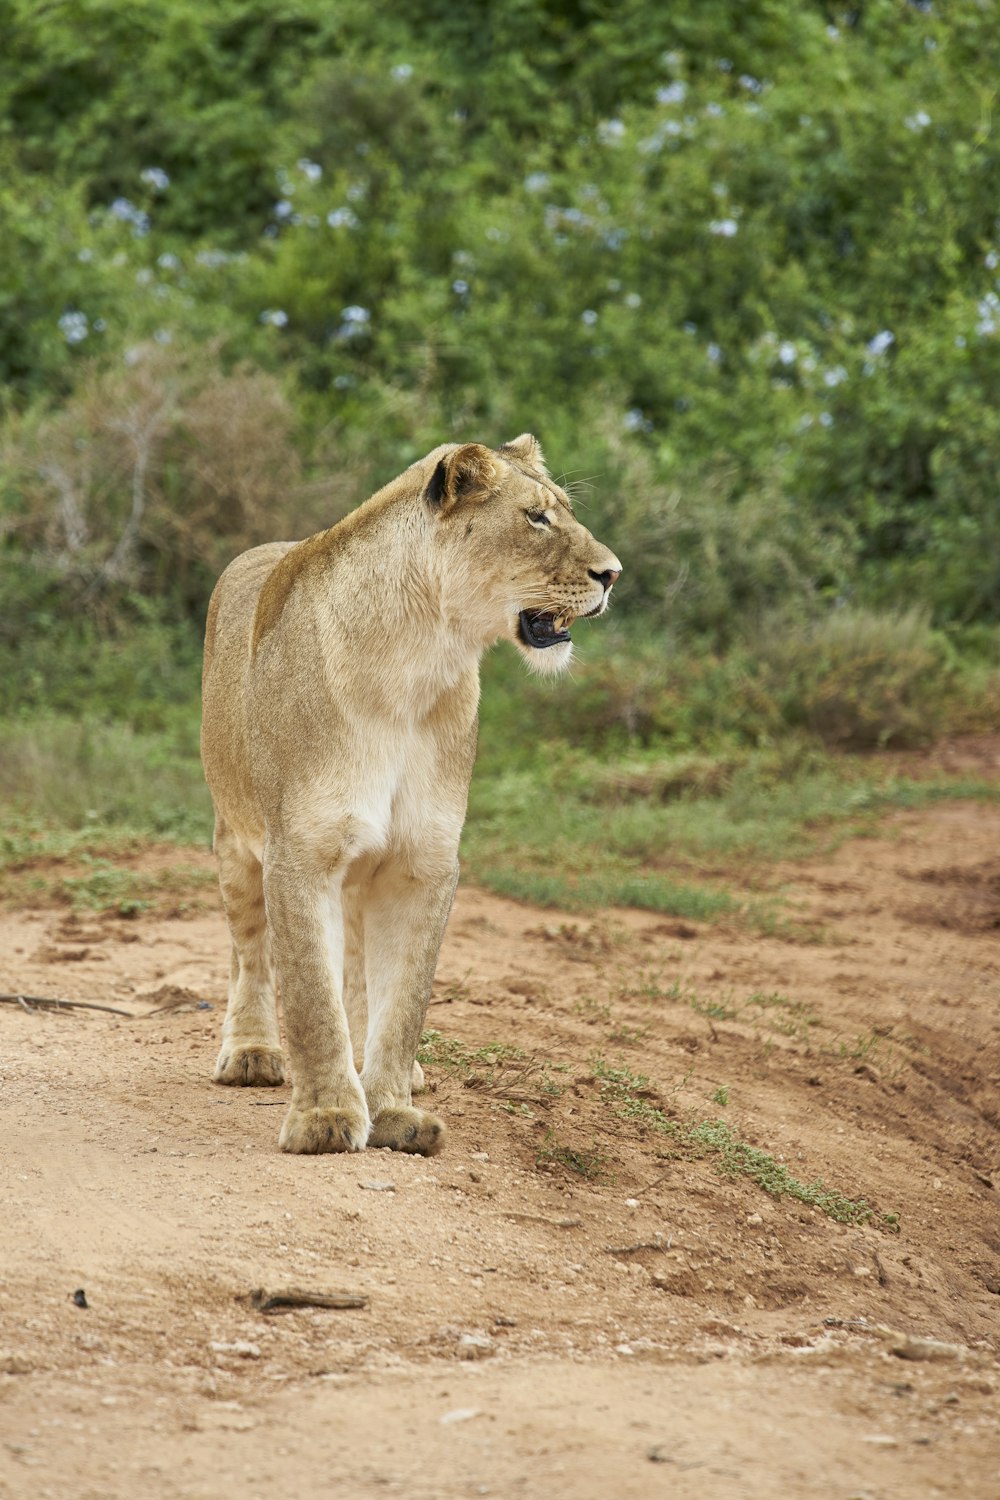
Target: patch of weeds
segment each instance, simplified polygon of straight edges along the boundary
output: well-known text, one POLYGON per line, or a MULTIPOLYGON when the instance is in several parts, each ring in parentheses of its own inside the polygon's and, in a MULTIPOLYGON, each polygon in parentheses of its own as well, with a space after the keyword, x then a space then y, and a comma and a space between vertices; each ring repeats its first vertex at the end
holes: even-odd
POLYGON ((840 1042, 838 1048, 839 1055, 843 1058, 858 1061, 871 1061, 875 1056, 883 1044, 884 1038, 873 1031, 866 1034, 856 1036, 851 1044, 840 1042))
POLYGON ((764 1013, 763 1017, 770 1029, 783 1035, 805 1039, 811 1027, 819 1025, 819 1018, 801 1002, 795 1001, 780 993, 755 992, 749 996, 745 1004, 745 1010, 753 1007, 764 1013))
POLYGON ((91 856, 133 851, 141 847, 143 841, 139 834, 127 829, 109 829, 92 824, 80 829, 55 828, 5 809, 3 830, 0 834, 0 870, 20 871, 38 864, 46 864, 91 856))
POLYGON ((496 893, 541 906, 585 911, 608 906, 635 907, 695 921, 710 921, 739 912, 741 904, 728 892, 677 884, 655 873, 640 873, 634 870, 616 872, 610 868, 599 873, 577 875, 525 868, 523 864, 499 864, 489 860, 480 862, 473 855, 469 862, 473 878, 496 893))
POLYGON ((712 1101, 722 1107, 728 1106, 729 1100, 729 1088, 723 1084, 715 1090, 711 1097, 712 1101))
POLYGON ((830 929, 820 922, 799 920, 782 914, 772 904, 758 903, 751 910, 752 924, 761 935, 800 945, 822 945, 832 941, 830 929))
POLYGON ((611 1014, 611 1007, 608 1003, 599 1001, 593 996, 583 996, 573 1005, 573 1011, 589 1024, 610 1022, 611 1014))
POLYGON ((618 998, 622 1000, 652 1000, 675 997, 662 987, 660 974, 653 970, 639 970, 634 978, 623 978, 618 993, 618 998))
MULTIPOLYGON (((723 1119, 681 1122, 669 1118, 649 1100, 650 1081, 645 1075, 634 1073, 625 1065, 611 1066, 601 1058, 594 1059, 594 1075, 600 1082, 601 1094, 619 1118, 671 1138, 672 1154, 692 1158, 716 1156, 720 1172, 731 1178, 746 1177, 775 1198, 789 1197, 815 1208, 841 1224, 877 1223, 894 1231, 898 1229, 898 1215, 880 1214, 863 1199, 852 1199, 818 1180, 804 1184, 770 1154, 741 1140, 723 1119)), ((730 1092, 724 1085, 715 1092, 714 1101, 725 1106, 730 1092)))
POLYGON ((551 1130, 547 1130, 542 1144, 536 1154, 536 1165, 557 1164, 589 1180, 596 1181, 602 1179, 606 1174, 607 1158, 595 1142, 589 1149, 567 1146, 557 1142, 551 1130))
POLYGON ((890 1228, 898 1227, 898 1215, 881 1215, 863 1199, 852 1199, 837 1190, 829 1188, 819 1179, 806 1184, 792 1175, 785 1166, 768 1153, 739 1139, 726 1122, 718 1119, 703 1121, 687 1128, 688 1142, 700 1154, 717 1156, 721 1173, 730 1178, 744 1177, 755 1182, 770 1195, 778 1199, 786 1196, 818 1209, 836 1222, 854 1225, 876 1222, 890 1228))
POLYGON ((423 1033, 416 1059, 424 1066, 436 1066, 454 1075, 469 1075, 477 1068, 485 1067, 492 1071, 507 1064, 525 1058, 525 1052, 517 1047, 501 1043, 491 1043, 479 1048, 472 1048, 457 1038, 444 1036, 439 1030, 428 1029, 423 1033))
POLYGON ((134 895, 135 879, 133 872, 117 866, 105 859, 84 853, 80 858, 87 869, 86 874, 76 877, 64 876, 60 884, 67 894, 74 909, 103 910, 121 907, 127 900, 130 904, 136 900, 134 895))
POLYGON ((620 1060, 617 1066, 610 1065, 600 1056, 593 1060, 594 1075, 599 1080, 602 1099, 609 1104, 619 1118, 637 1124, 642 1128, 673 1135, 679 1127, 651 1102, 652 1092, 650 1081, 646 1075, 635 1073, 620 1060))
POLYGON ((885 1030, 875 1027, 869 1032, 857 1036, 850 1042, 840 1041, 837 1048, 837 1055, 843 1059, 862 1065, 877 1066, 887 1080, 897 1078, 903 1070, 908 1060, 902 1050, 903 1046, 915 1046, 922 1050, 911 1036, 898 1036, 890 1029, 885 1030))
POLYGON ((649 1026, 637 1027, 632 1027, 622 1024, 617 1026, 609 1033, 608 1040, 624 1045, 637 1045, 647 1037, 649 1032, 649 1026))
POLYGON ((529 1120, 534 1119, 534 1113, 525 1102, 515 1102, 512 1098, 502 1102, 500 1106, 506 1113, 524 1118, 529 1120))
POLYGON ((705 999, 693 993, 689 997, 690 1006, 696 1013, 711 1019, 737 1019, 740 1013, 739 1009, 724 1001, 705 999))
POLYGON ((154 873, 139 872, 113 863, 105 858, 84 853, 79 857, 87 872, 77 876, 62 876, 55 884, 55 893, 67 896, 74 910, 115 911, 122 916, 134 916, 154 906, 156 896, 169 892, 184 890, 193 885, 215 884, 215 872, 186 866, 170 868, 154 873))

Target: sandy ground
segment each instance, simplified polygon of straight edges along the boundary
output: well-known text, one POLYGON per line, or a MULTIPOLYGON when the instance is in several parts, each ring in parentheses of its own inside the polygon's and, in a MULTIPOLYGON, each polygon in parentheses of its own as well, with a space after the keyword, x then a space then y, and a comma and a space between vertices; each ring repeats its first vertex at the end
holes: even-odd
POLYGON ((456 1070, 430 1065, 431 1104, 451 1130, 445 1154, 428 1162, 377 1151, 353 1157, 286 1158, 275 1147, 286 1090, 235 1091, 210 1083, 228 972, 227 938, 213 898, 134 918, 74 916, 56 907, 0 914, 0 990, 116 1005, 133 1016, 0 1008, 2 1095, 0 1258, 0 1495, 34 1500, 243 1497, 514 1497, 876 1500, 1000 1496, 1000 1218, 996 1209, 1000 1152, 1000 807, 956 803, 892 817, 878 839, 852 840, 832 855, 771 871, 795 922, 771 935, 628 912, 562 918, 462 888, 452 917, 427 1024, 474 1050, 503 1043, 520 1054, 456 1070), (669 1138, 616 1115, 594 1070, 599 1059, 649 1076, 648 1102, 679 1122, 720 1118, 807 1183, 818 1179, 877 1210, 874 1222, 853 1227, 719 1171, 717 1160, 671 1157, 669 1138), (349 1292, 368 1299, 362 1308, 263 1314, 245 1299, 259 1287, 349 1292), (602 1172, 587 1178, 556 1156, 578 1152, 602 1172))

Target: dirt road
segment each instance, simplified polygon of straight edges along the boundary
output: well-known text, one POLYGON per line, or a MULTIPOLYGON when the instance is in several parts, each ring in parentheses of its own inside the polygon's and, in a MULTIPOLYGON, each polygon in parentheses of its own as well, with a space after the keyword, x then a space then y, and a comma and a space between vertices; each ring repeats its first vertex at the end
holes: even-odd
POLYGON ((0 989, 116 1005, 134 1017, 0 1007, 2 1106, 0 1261, 0 1495, 33 1500, 373 1497, 669 1497, 673 1500, 900 1500, 943 1495, 988 1500, 1000 1494, 1000 1215, 1000 808, 957 803, 894 817, 877 839, 853 840, 829 857, 773 870, 794 920, 771 933, 622 912, 570 919, 462 889, 453 914, 430 1013, 432 1102, 451 1129, 446 1153, 431 1161, 381 1153, 292 1160, 275 1149, 286 1090, 227 1091, 210 1084, 229 966, 224 926, 214 903, 132 918, 76 916, 56 907, 0 915, 0 989), (263 1314, 245 1299, 261 1286, 358 1294, 364 1307, 263 1314), (753 1178, 773 1172, 802 1184, 802 1197, 772 1198, 753 1178), (835 1192, 839 1223, 815 1204, 817 1178, 835 1192))

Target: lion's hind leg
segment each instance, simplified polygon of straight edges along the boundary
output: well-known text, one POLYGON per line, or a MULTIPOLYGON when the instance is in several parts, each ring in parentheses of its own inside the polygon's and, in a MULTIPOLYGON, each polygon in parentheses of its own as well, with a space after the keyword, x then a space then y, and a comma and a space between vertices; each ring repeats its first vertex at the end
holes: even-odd
POLYGON ((275 977, 265 912, 261 866, 257 858, 220 816, 216 819, 215 843, 221 890, 233 944, 229 996, 220 1049, 212 1078, 218 1083, 237 1086, 277 1086, 284 1082, 285 1073, 277 1019, 275 977))
MULTIPOLYGON (((362 891, 345 888, 343 899, 345 942, 344 967, 344 1006, 348 1021, 355 1064, 358 1070, 362 1069, 368 1018, 368 1011, 365 966, 363 908, 362 891)), ((411 1071, 411 1093, 420 1093, 426 1088, 422 1065, 414 1059, 411 1071)))

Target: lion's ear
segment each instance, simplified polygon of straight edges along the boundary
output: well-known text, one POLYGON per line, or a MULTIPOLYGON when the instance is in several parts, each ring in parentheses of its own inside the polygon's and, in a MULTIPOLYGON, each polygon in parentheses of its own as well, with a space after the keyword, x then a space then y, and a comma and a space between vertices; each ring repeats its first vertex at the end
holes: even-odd
POLYGON ((548 473, 542 448, 537 438, 530 433, 523 433, 511 441, 502 445, 498 451, 503 456, 511 458, 525 467, 546 476, 548 473))
POLYGON ((443 514, 451 510, 459 501, 483 499, 489 493, 496 475, 495 461, 489 450, 483 444, 471 443, 458 448, 441 459, 434 470, 424 492, 426 500, 443 514))

